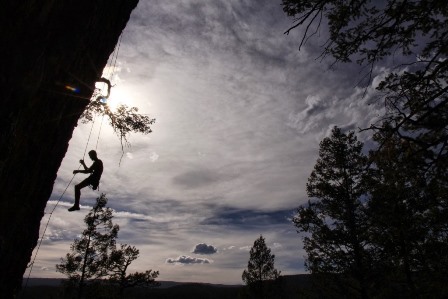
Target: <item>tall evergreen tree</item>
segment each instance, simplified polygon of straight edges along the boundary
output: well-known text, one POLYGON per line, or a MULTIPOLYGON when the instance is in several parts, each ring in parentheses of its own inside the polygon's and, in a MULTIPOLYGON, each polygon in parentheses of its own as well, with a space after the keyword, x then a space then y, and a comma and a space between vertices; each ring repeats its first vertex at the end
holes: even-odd
POLYGON ((427 175, 427 162, 426 157, 430 153, 413 149, 414 144, 401 140, 396 137, 389 137, 377 132, 374 139, 382 145, 379 150, 371 152, 370 157, 373 164, 369 174, 371 193, 371 199, 369 203, 369 215, 371 223, 369 231, 379 257, 377 265, 384 279, 385 292, 394 293, 399 287, 401 295, 408 298, 437 298, 446 297, 448 290, 444 282, 448 267, 447 258, 448 250, 446 218, 441 221, 440 215, 446 215, 446 193, 447 187, 427 175))
POLYGON ((66 257, 61 259, 61 263, 56 266, 57 271, 67 275, 70 280, 78 286, 78 298, 81 298, 84 286, 87 280, 100 278, 106 276, 108 272, 109 253, 115 248, 117 234, 119 230, 119 226, 112 223, 112 210, 106 206, 107 200, 105 194, 101 194, 92 210, 86 216, 84 220, 87 227, 82 233, 81 237, 74 240, 74 242, 71 246, 71 252, 66 254, 66 257))
POLYGON ((71 246, 71 252, 66 254, 66 257, 61 259, 61 263, 56 266, 57 271, 66 275, 69 279, 78 288, 78 298, 82 297, 84 289, 87 283, 99 282, 94 288, 96 293, 104 290, 103 285, 108 283, 108 287, 114 286, 118 286, 120 298, 122 297, 125 289, 138 286, 152 287, 160 285, 154 280, 159 276, 159 271, 148 270, 144 272, 138 272, 127 274, 128 267, 139 257, 139 250, 133 246, 121 243, 118 249, 116 245, 116 240, 119 229, 119 225, 114 225, 112 221, 113 215, 113 209, 106 207, 107 199, 104 194, 101 194, 93 208, 86 216, 84 220, 87 227, 82 233, 80 238, 76 238, 71 246), (97 279, 104 279, 100 281, 97 279))
POLYGON ((274 266, 275 255, 271 253, 271 249, 266 246, 265 240, 261 234, 258 239, 256 239, 253 246, 250 251, 250 260, 249 258, 247 269, 243 271, 242 279, 249 287, 256 294, 257 298, 264 298, 266 295, 266 291, 263 282, 269 280, 276 280, 280 276, 280 272, 274 266))
POLYGON ((386 109, 379 121, 370 127, 376 134, 376 140, 379 144, 377 153, 371 155, 373 166, 371 185, 372 199, 368 207, 372 224, 370 232, 375 244, 375 251, 383 257, 377 263, 387 275, 383 276, 406 284, 409 293, 423 295, 428 289, 434 298, 446 297, 444 280, 447 274, 448 238, 448 134, 447 126, 448 108, 448 2, 444 0, 425 1, 421 0, 398 1, 390 0, 381 1, 291 0, 282 0, 285 14, 294 17, 295 23, 286 33, 301 25, 305 29, 301 45, 324 23, 328 23, 328 39, 321 54, 331 56, 341 63, 354 60, 368 69, 366 78, 371 79, 375 64, 380 63, 391 70, 378 86, 386 109), (438 294, 431 293, 436 290, 442 292, 438 294))
POLYGON ((370 281, 369 272, 372 260, 367 233, 367 221, 364 204, 366 199, 365 176, 368 158, 362 154, 363 143, 359 142, 353 132, 345 134, 339 128, 334 127, 330 137, 324 138, 320 144, 319 156, 307 184, 307 192, 310 199, 308 204, 300 207, 293 221, 299 232, 304 232, 303 242, 307 254, 306 267, 314 276, 327 276, 339 281, 336 285, 345 286, 343 292, 353 297, 368 298, 370 281))

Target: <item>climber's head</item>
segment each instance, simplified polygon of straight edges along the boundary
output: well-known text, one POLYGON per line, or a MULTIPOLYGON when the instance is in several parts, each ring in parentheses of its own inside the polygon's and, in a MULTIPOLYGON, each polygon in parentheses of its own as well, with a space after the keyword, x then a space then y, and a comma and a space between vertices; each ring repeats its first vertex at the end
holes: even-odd
POLYGON ((98 158, 97 159, 97 154, 95 150, 90 150, 88 154, 92 161, 93 160, 97 160, 98 158))

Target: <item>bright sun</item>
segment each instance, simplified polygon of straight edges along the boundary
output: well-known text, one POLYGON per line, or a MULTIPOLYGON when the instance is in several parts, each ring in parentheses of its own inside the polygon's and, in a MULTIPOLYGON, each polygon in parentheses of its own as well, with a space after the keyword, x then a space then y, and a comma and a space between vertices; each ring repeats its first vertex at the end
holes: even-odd
MULTIPOLYGON (((106 103, 109 108, 112 112, 115 112, 120 105, 125 105, 130 106, 130 98, 129 93, 123 88, 118 87, 120 86, 114 86, 116 87, 112 87, 109 98, 107 99, 106 103)), ((101 84, 101 85, 96 87, 100 90, 101 94, 105 95, 107 92, 107 88, 105 85, 101 84)))
POLYGON ((114 112, 116 111, 119 106, 124 104, 129 105, 126 93, 121 89, 116 88, 112 88, 111 94, 109 98, 108 97, 107 106, 108 104, 110 110, 114 112))

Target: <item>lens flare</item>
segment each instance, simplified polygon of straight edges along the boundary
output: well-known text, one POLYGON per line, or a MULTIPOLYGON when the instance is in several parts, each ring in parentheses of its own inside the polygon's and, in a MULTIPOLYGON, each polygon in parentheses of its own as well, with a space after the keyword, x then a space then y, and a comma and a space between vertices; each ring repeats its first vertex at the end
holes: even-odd
POLYGON ((73 86, 67 85, 65 85, 65 89, 66 89, 75 93, 79 93, 80 92, 79 88, 73 86))
POLYGON ((98 99, 101 104, 106 105, 108 104, 108 99, 104 97, 101 97, 98 99))

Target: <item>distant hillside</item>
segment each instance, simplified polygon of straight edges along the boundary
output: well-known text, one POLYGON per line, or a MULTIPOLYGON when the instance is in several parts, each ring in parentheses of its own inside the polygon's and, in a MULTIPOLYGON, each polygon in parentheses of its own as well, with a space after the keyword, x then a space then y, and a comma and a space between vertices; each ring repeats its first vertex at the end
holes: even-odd
MULTIPOLYGON (((65 279, 44 278, 31 278, 28 280, 27 287, 46 286, 60 286, 65 279)), ((167 288, 182 284, 182 283, 171 281, 159 281, 161 284, 160 288, 167 288)), ((25 286, 26 282, 25 278, 22 285, 25 286)))
POLYGON ((26 283, 28 287, 39 286, 59 286, 63 280, 63 279, 42 278, 29 278, 27 283, 25 277, 22 283, 22 287, 26 285, 26 283))
MULTIPOLYGON (((126 294, 125 298, 134 299, 141 299, 145 298, 158 299, 186 299, 190 298, 201 299, 237 299, 245 287, 242 285, 228 285, 216 284, 194 283, 189 283, 169 281, 160 281, 161 286, 157 288, 138 288, 126 290, 126 294)), ((61 286, 62 279, 54 279, 30 278, 27 288, 22 292, 21 299, 59 298, 63 298, 63 289, 61 286)), ((296 299, 303 289, 309 288, 310 278, 308 274, 301 274, 299 275, 291 275, 281 276, 278 282, 279 290, 276 294, 276 298, 289 299, 296 299)))
MULTIPOLYGON (((219 287, 227 288, 230 287, 240 287, 243 285, 236 285, 214 284, 202 283, 186 282, 164 281, 157 281, 161 284, 159 288, 168 288, 181 285, 195 285, 197 284, 206 286, 219 287)), ((60 286, 61 284, 65 279, 45 278, 30 278, 27 285, 28 287, 43 286, 60 286)), ((25 278, 22 285, 25 286, 26 282, 25 278)))

